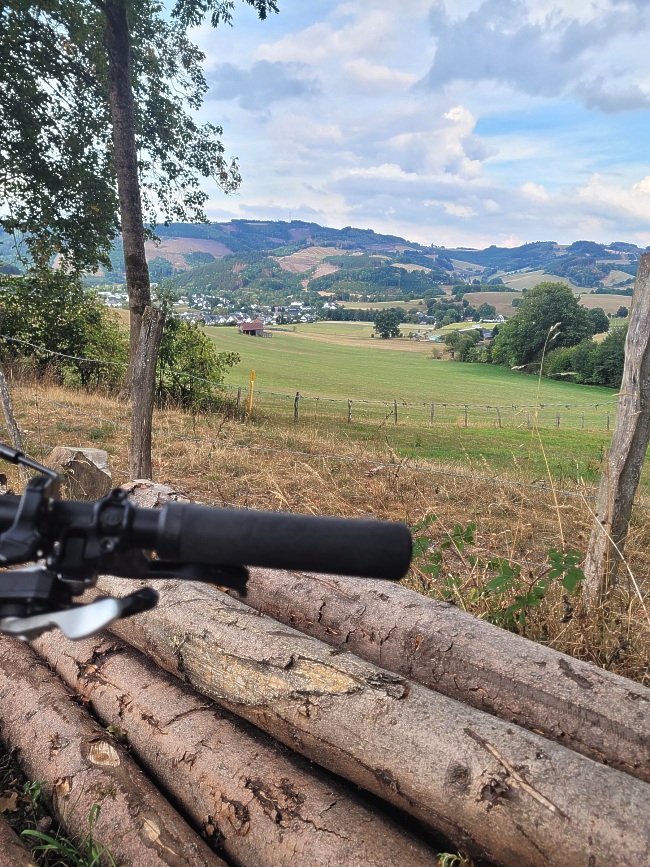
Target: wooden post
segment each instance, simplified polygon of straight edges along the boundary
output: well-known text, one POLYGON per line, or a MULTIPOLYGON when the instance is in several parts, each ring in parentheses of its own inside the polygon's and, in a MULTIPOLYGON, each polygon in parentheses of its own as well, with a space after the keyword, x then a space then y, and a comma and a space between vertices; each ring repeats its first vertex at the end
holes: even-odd
POLYGON ((560 415, 559 412, 556 416, 556 428, 558 428, 559 430, 560 424, 560 415))
POLYGON ((152 479, 152 460, 151 456, 152 438, 152 419, 155 391, 155 374, 158 351, 162 337, 164 322, 164 311, 156 308, 146 307, 144 312, 133 370, 132 389, 132 408, 130 470, 132 479, 152 479))
POLYGON ((468 407, 466 404, 464 407, 464 427, 468 427, 468 407))
POLYGON ((501 429, 502 425, 501 414, 499 409, 498 407, 496 408, 498 423, 498 428, 501 429))
POLYGON ((397 425, 398 421, 398 417, 397 400, 394 400, 394 424, 397 425))
POLYGON ((294 404, 294 423, 297 423, 299 420, 299 410, 300 394, 298 390, 295 395, 294 404))
POLYGON ((607 413, 606 428, 608 432, 610 429, 610 413, 609 410, 607 413))
POLYGON ((430 424, 434 424, 435 409, 435 405, 432 401, 431 405, 430 418, 430 424))
POLYGON ((239 417, 241 409, 241 388, 240 386, 237 390, 237 398, 236 409, 237 417, 239 417))
MULTIPOLYGON (((625 347, 625 364, 618 402, 614 431, 603 470, 595 513, 595 518, 584 567, 583 597, 586 605, 603 602, 617 579, 634 498, 643 466, 650 434, 650 253, 641 256, 637 274, 625 347)), ((607 416, 609 429, 609 411, 607 416)))
POLYGON ((348 409, 347 420, 348 424, 351 423, 352 407, 352 403, 351 399, 348 399, 347 404, 348 409))
POLYGON ((255 379, 255 372, 253 369, 250 374, 249 399, 248 404, 247 419, 250 420, 251 415, 252 411, 253 401, 254 383, 255 379))
MULTIPOLYGON (((21 434, 16 421, 10 395, 2 365, 0 365, 0 398, 2 402, 3 411, 7 428, 13 447, 17 450, 24 453, 24 447, 21 434)), ((25 483, 29 477, 29 472, 24 466, 19 466, 18 471, 21 482, 25 483)))

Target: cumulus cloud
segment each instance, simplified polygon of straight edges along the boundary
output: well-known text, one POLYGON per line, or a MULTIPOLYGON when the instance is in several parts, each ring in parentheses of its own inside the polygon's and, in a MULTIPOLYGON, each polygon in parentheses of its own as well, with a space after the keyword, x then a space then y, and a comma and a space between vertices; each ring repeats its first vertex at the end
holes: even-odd
POLYGON ((208 99, 236 100, 242 108, 255 111, 266 110, 272 103, 287 99, 308 98, 318 93, 318 83, 304 76, 304 67, 295 63, 290 64, 263 60, 255 63, 247 69, 228 63, 219 64, 211 69, 208 78, 209 91, 208 99))
POLYGON ((638 85, 638 61, 642 57, 646 71, 645 51, 630 49, 624 65, 614 68, 609 62, 607 50, 619 40, 647 39, 650 29, 650 9, 647 3, 614 2, 592 3, 574 12, 574 4, 543 3, 543 11, 536 0, 483 0, 478 7, 463 16, 452 19, 448 10, 454 7, 439 0, 430 11, 430 26, 437 46, 434 59, 422 83, 432 91, 456 81, 495 81, 527 94, 547 98, 569 95, 579 99, 589 108, 596 108, 609 113, 650 107, 650 93, 638 85), (601 70, 594 77, 593 68, 601 70))

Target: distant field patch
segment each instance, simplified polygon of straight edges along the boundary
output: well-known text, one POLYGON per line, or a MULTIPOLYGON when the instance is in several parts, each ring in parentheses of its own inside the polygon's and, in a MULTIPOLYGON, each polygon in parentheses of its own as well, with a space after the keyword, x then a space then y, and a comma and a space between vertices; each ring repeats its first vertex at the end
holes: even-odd
POLYGON ((418 309, 426 313, 426 302, 422 299, 415 299, 410 301, 392 301, 370 302, 346 302, 341 306, 347 309, 376 309, 378 310, 392 308, 400 308, 406 310, 418 309))
POLYGON ((324 247, 314 246, 296 252, 288 256, 280 257, 275 257, 283 269, 293 273, 303 273, 313 268, 318 268, 318 272, 315 276, 322 276, 326 274, 336 272, 337 267, 329 263, 322 262, 325 258, 339 254, 340 252, 337 248, 331 247, 324 247))
POLYGON ((194 252, 207 252, 218 258, 231 254, 231 250, 222 243, 215 240, 196 238, 184 238, 162 237, 159 246, 150 241, 145 244, 145 251, 148 260, 158 257, 168 260, 175 269, 183 270, 189 267, 183 254, 194 252))
POLYGON ((580 303, 588 309, 600 307, 608 314, 615 313, 622 305, 629 310, 631 306, 632 296, 628 296, 612 294, 583 294, 579 296, 580 303))
POLYGON ((478 308, 481 304, 486 303, 494 306, 497 312, 508 318, 512 317, 516 311, 512 304, 512 300, 516 298, 521 298, 521 293, 515 292, 482 292, 478 293, 469 293, 464 296, 472 307, 478 308))
POLYGON ((560 282, 566 285, 572 285, 567 278, 547 274, 541 270, 529 271, 517 274, 515 273, 506 273, 500 275, 504 283, 518 290, 526 289, 530 289, 542 282, 560 282))
POLYGON ((408 272, 419 271, 430 272, 432 269, 425 266, 413 264, 396 263, 392 263, 394 268, 400 268, 408 272))

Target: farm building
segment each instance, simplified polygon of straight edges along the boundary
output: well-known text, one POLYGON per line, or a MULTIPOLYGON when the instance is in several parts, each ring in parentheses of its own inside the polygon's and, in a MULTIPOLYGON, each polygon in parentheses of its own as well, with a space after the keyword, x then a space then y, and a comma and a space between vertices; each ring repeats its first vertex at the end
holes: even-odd
POLYGON ((241 322, 239 328, 241 333, 248 336, 265 337, 271 337, 271 332, 264 332, 264 324, 259 318, 251 322, 241 322))

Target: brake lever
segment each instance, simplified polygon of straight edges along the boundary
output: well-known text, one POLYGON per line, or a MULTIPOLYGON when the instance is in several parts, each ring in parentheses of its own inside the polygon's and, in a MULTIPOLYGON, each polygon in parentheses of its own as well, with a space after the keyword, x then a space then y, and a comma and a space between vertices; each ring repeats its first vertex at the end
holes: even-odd
POLYGON ((101 597, 91 603, 76 605, 65 610, 48 612, 26 617, 7 617, 0 619, 0 632, 10 635, 23 641, 29 641, 54 628, 59 628, 67 638, 75 640, 91 636, 104 629, 116 620, 143 612, 155 607, 159 598, 157 592, 151 588, 145 587, 121 598, 101 597))

